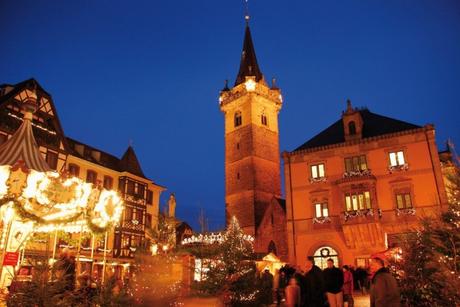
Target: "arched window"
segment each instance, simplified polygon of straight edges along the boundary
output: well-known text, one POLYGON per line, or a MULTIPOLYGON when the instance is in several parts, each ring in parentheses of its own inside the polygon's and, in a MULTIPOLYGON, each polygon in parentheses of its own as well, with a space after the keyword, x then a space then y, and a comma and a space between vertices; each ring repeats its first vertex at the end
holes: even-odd
POLYGON ((242 123, 242 118, 241 111, 240 113, 239 111, 235 113, 234 118, 234 126, 237 127, 241 125, 242 123))
POLYGON ((355 135, 356 133, 356 126, 354 121, 350 121, 352 122, 349 122, 348 126, 349 130, 349 134, 351 135, 355 135))
POLYGON ((268 253, 270 253, 270 252, 276 255, 277 255, 277 252, 275 243, 272 241, 270 241, 268 248, 268 253))
POLYGON ((327 268, 327 261, 330 257, 334 262, 334 266, 339 268, 339 259, 337 251, 332 248, 333 247, 327 246, 323 246, 318 248, 315 252, 313 256, 315 265, 316 265, 321 269, 323 269, 327 268))

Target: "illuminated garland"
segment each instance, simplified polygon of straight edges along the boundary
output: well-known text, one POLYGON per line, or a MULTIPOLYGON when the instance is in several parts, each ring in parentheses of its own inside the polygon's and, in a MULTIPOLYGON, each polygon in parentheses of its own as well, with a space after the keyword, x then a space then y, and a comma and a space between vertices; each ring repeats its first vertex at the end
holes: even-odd
MULTIPOLYGON (((13 203, 13 208, 15 212, 21 220, 27 221, 31 221, 35 223, 39 226, 48 225, 62 225, 76 222, 80 219, 83 214, 82 212, 76 214, 70 217, 60 219, 52 220, 47 220, 28 211, 24 207, 15 197, 7 196, 0 200, 0 207, 9 203, 13 203)), ((89 214, 85 214, 86 226, 90 229, 92 233, 99 234, 104 233, 115 225, 111 222, 106 224, 106 226, 104 227, 99 226, 92 222, 92 218, 89 214)))
POLYGON ((6 204, 11 203, 13 204, 13 207, 17 215, 23 220, 27 220, 32 221, 40 225, 59 224, 64 224, 73 222, 77 221, 81 214, 81 212, 73 216, 64 219, 52 220, 46 220, 32 213, 27 211, 17 199, 13 197, 5 197, 0 200, 0 207, 6 204))
POLYGON ((14 166, 0 166, 0 207, 7 204, 13 211, 18 220, 33 222, 38 231, 50 231, 54 229, 79 226, 97 234, 104 233, 117 224, 121 216, 123 208, 123 202, 117 192, 104 189, 85 182, 75 177, 61 177, 58 173, 50 172, 44 173, 26 169, 19 163, 14 166))

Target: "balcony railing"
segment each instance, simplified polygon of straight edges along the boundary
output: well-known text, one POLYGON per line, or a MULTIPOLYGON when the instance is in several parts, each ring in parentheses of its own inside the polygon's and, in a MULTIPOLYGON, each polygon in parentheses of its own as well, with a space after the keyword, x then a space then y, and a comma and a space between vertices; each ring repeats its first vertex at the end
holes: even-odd
POLYGON ((395 208, 396 216, 415 216, 416 212, 416 209, 414 208, 407 208, 403 209, 395 208))
POLYGON ((360 218, 377 218, 381 219, 382 215, 381 209, 377 209, 375 210, 371 208, 372 209, 366 209, 350 211, 345 211, 343 212, 343 216, 344 222, 352 221, 352 220, 360 218))
POLYGON ((372 176, 370 168, 365 170, 358 170, 348 171, 343 174, 343 178, 359 177, 372 176))
POLYGON ((409 168, 409 166, 406 162, 405 164, 399 165, 389 166, 389 168, 388 168, 390 173, 392 173, 398 171, 407 171, 409 168))
POLYGON ((331 223, 331 218, 330 220, 329 216, 325 216, 327 217, 317 217, 313 218, 312 222, 314 223, 312 224, 320 224, 320 225, 324 224, 331 223))
POLYGON ((325 177, 315 177, 317 178, 311 177, 310 179, 310 183, 314 183, 325 182, 327 181, 327 178, 325 177))

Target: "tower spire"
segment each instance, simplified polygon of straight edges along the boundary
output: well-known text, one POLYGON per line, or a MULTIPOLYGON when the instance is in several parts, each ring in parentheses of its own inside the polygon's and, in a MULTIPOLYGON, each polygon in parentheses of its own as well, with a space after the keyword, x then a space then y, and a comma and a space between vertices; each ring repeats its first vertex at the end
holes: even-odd
POLYGON ((245 0, 245 16, 246 24, 245 33, 239 71, 237 77, 235 81, 235 86, 244 82, 246 76, 254 76, 256 79, 256 81, 263 79, 263 75, 258 65, 255 50, 253 43, 249 25, 249 20, 250 18, 247 4, 248 0, 245 0))

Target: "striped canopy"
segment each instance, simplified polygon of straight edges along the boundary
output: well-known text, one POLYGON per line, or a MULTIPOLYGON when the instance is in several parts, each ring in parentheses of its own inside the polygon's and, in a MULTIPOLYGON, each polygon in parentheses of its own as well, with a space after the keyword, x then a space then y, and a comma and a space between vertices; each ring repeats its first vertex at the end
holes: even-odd
POLYGON ((24 116, 23 122, 19 128, 10 139, 0 146, 0 165, 15 165, 18 161, 22 161, 27 168, 42 172, 52 171, 41 154, 33 134, 31 122, 31 114, 29 113, 24 116))

